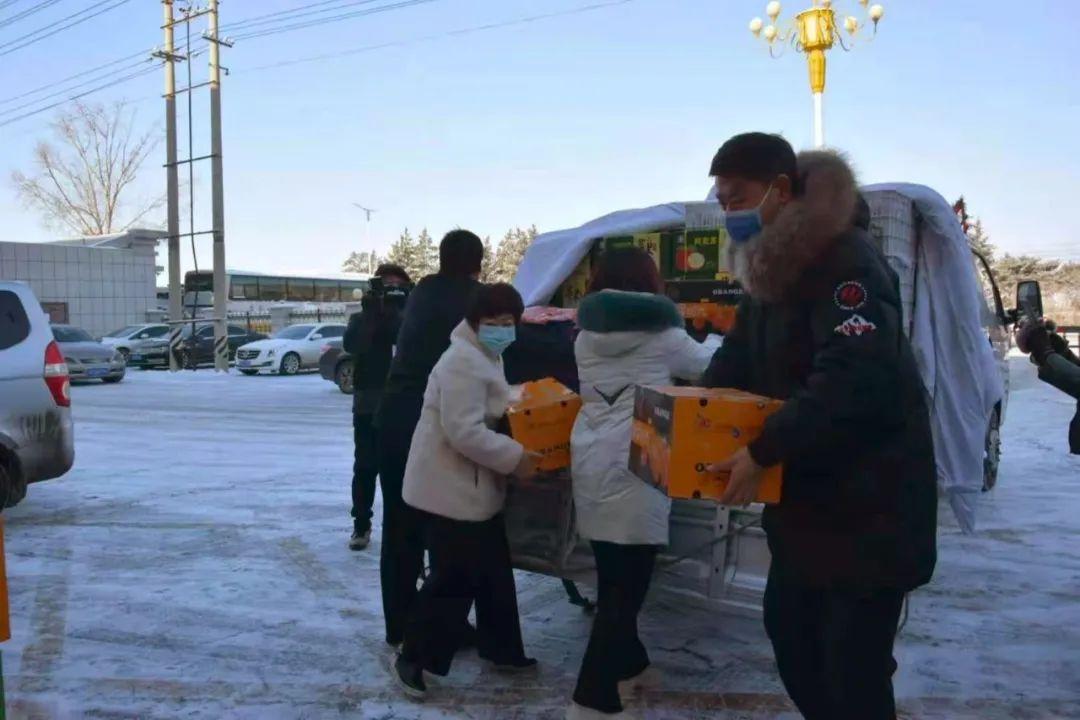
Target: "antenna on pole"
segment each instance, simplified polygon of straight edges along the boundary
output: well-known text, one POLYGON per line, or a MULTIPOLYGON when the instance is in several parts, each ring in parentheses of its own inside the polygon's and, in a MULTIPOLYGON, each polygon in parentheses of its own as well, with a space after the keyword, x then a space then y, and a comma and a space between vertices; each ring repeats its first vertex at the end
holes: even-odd
MULTIPOLYGON (((365 244, 370 244, 370 224, 372 214, 379 211, 373 208, 369 208, 354 202, 353 206, 365 213, 366 218, 365 225, 365 244)), ((368 251, 368 274, 373 275, 375 271, 375 253, 373 249, 368 251)))

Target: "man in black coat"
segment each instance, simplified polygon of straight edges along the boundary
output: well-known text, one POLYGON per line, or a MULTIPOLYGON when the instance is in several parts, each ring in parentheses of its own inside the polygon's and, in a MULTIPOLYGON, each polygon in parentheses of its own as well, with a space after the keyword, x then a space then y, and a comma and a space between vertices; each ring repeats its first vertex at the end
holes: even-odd
POLYGON ((402 486, 413 433, 419 420, 428 378, 435 364, 449 346, 451 332, 463 319, 470 301, 477 288, 483 257, 483 243, 474 233, 456 229, 445 236, 440 245, 440 268, 437 274, 424 277, 409 295, 377 420, 380 482, 383 500, 383 519, 380 572, 387 643, 397 646, 402 640, 409 609, 417 595, 417 582, 422 570, 424 549, 423 530, 418 512, 402 500, 402 486))
POLYGON ((784 463, 782 502, 764 509, 763 521, 772 557, 764 605, 766 630, 772 642, 781 677, 796 706, 808 720, 895 720, 893 642, 905 593, 929 581, 936 561, 936 474, 926 394, 902 325, 897 278, 865 231, 855 226, 858 195, 854 174, 841 156, 826 152, 796 154, 782 137, 755 133, 733 137, 717 153, 711 169, 726 216, 735 273, 746 291, 734 326, 705 375, 709 387, 734 387, 785 401, 755 442, 715 469, 731 473, 724 503, 742 505, 753 500, 764 468, 784 463))
POLYGON ((1031 362, 1037 365, 1039 378, 1077 400, 1077 411, 1070 424, 1068 438, 1070 453, 1080 455, 1080 359, 1069 347, 1065 339, 1054 331, 1055 327, 1052 321, 1046 320, 1037 322, 1026 321, 1020 328, 1017 334, 1017 344, 1022 351, 1030 354, 1031 362))
POLYGON ((363 295, 361 312, 351 316, 343 340, 343 349, 350 354, 353 366, 353 404, 354 460, 352 486, 352 515, 354 527, 349 546, 351 550, 363 550, 370 542, 372 512, 378 471, 374 427, 374 415, 382 398, 405 303, 411 284, 408 273, 398 265, 382 264, 375 270, 373 288, 363 295))

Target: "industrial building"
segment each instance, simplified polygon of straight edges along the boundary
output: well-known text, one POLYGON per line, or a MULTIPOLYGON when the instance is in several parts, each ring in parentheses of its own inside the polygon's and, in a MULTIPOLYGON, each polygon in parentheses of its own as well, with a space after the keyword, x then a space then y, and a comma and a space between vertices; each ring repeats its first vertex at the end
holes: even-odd
POLYGON ((145 322, 148 314, 157 308, 156 285, 157 270, 155 253, 158 242, 168 236, 163 230, 131 229, 120 233, 43 243, 0 242, 0 280, 22 281, 29 284, 54 323, 73 323, 96 337, 126 325, 145 322))

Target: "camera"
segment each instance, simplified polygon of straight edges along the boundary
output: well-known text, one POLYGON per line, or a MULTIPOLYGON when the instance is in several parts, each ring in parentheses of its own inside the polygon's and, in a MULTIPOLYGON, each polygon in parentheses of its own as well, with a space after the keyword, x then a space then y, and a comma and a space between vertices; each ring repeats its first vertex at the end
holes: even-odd
POLYGON ((375 276, 369 279, 369 288, 366 295, 377 302, 382 303, 388 301, 393 304, 398 304, 403 305, 408 296, 411 289, 411 285, 386 284, 382 277, 375 276))

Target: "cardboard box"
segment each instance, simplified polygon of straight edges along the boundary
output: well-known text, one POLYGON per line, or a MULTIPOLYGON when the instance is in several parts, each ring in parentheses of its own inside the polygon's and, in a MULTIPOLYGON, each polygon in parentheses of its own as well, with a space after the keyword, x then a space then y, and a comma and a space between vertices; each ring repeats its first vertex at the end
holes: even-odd
MULTIPOLYGON (((720 499, 727 485, 727 478, 705 472, 707 465, 728 459, 739 449, 749 444, 761 434, 766 418, 782 406, 783 402, 735 390, 676 387, 638 387, 635 398, 635 411, 629 460, 631 472, 672 498, 720 499)), ((779 503, 781 494, 782 467, 767 468, 756 501, 767 503, 779 503)))
POLYGON ((546 378, 538 381, 525 383, 522 387, 522 398, 509 407, 507 413, 511 436, 531 451, 539 453, 543 456, 539 466, 540 471, 553 471, 570 466, 570 439, 573 425, 583 402, 579 396, 552 378, 546 378))
POLYGON ((630 235, 605 237, 600 241, 599 246, 602 252, 634 247, 645 250, 652 258, 663 278, 670 272, 670 253, 676 237, 682 237, 679 231, 667 232, 655 231, 630 235))

